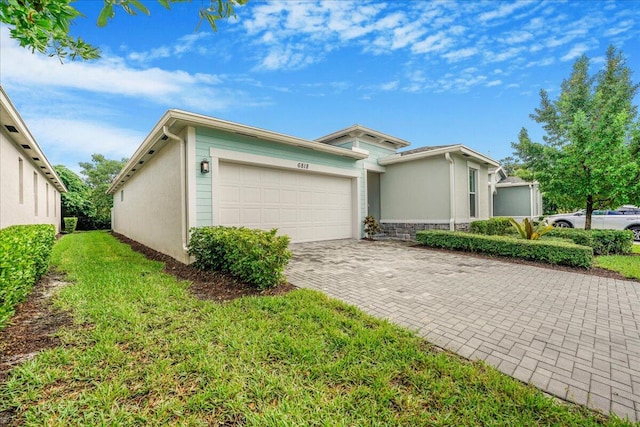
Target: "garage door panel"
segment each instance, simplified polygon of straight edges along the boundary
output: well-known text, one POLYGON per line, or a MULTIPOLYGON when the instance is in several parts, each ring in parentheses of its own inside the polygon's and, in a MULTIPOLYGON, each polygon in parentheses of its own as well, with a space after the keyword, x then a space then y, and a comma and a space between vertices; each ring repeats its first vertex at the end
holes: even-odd
POLYGON ((345 238, 352 237, 351 223, 352 213, 351 179, 325 175, 221 162, 219 168, 219 187, 221 192, 219 209, 221 225, 241 225, 253 228, 269 229, 278 228, 280 234, 288 234, 293 242, 345 238))

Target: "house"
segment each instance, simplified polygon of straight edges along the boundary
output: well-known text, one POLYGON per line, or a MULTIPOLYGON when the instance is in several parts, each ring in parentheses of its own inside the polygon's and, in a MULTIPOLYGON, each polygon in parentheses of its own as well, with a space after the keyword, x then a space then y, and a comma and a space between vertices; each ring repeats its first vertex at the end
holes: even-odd
POLYGON ((471 220, 489 218, 488 168, 499 166, 495 161, 462 145, 439 146, 401 152, 410 142, 356 124, 313 141, 180 110, 169 110, 163 116, 109 187, 108 192, 114 196, 112 230, 184 262, 189 261, 186 251, 190 228, 214 225, 242 226, 267 229, 276 228, 296 242, 363 237, 362 222, 368 213, 377 218, 388 235, 411 238, 417 230, 428 228, 465 229, 471 220))
POLYGON ((61 219, 61 194, 67 190, 32 135, 2 87, 0 88, 0 229, 13 225, 26 224, 52 224, 56 226, 56 231, 60 231, 61 219))
POLYGON ((493 199, 493 209, 492 216, 500 216, 513 217, 520 220, 525 217, 534 218, 543 215, 543 211, 542 196, 537 181, 527 181, 521 178, 514 176, 507 176, 501 168, 491 171, 492 175, 495 179, 492 195, 493 199))

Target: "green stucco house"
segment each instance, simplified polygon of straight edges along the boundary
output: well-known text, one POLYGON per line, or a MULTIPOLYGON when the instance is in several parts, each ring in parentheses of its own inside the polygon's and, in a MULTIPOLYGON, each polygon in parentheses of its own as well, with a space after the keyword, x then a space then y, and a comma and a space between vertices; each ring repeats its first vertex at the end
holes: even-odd
POLYGON ((292 242, 300 242, 363 237, 362 222, 365 216, 372 215, 379 221, 385 234, 393 237, 412 238, 417 230, 432 228, 456 230, 466 228, 471 220, 489 218, 491 211, 490 170, 499 167, 497 162, 463 145, 452 145, 403 150, 410 145, 407 141, 357 124, 314 140, 309 140, 184 111, 169 110, 162 117, 108 189, 114 198, 112 226, 115 231, 183 262, 190 261, 186 251, 190 228, 214 225, 241 226, 265 229, 278 228, 279 233, 289 235, 292 242))

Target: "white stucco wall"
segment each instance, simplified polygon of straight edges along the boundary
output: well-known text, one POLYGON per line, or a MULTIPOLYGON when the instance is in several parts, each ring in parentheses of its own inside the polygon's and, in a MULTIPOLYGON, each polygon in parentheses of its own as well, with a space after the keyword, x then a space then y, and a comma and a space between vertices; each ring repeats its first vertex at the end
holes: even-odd
POLYGON ((450 209, 449 200, 449 164, 443 156, 429 158, 425 158, 412 161, 392 164, 386 166, 386 171, 380 176, 381 208, 381 221, 407 222, 424 221, 448 222, 450 209))
POLYGON ((183 204, 182 206, 181 147, 179 142, 169 141, 166 146, 154 154, 138 172, 114 193, 113 221, 112 226, 113 230, 149 247, 168 255, 182 262, 188 263, 188 256, 182 248, 183 243, 182 228, 183 204))
POLYGON ((0 229, 13 225, 26 224, 52 224, 56 226, 56 230, 59 231, 61 222, 61 206, 60 193, 36 165, 18 147, 10 137, 3 127, 0 131, 0 229), (22 160, 22 185, 20 185, 20 160, 22 160), (19 196, 22 191, 22 198, 19 196))

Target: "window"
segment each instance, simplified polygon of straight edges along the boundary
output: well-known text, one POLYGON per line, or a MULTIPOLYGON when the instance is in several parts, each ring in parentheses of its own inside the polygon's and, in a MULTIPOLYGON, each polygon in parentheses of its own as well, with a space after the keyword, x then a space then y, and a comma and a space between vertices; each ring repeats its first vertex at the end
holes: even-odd
POLYGON ((49 187, 48 183, 45 184, 46 198, 46 216, 49 217, 49 187))
POLYGON ((123 202, 124 196, 123 190, 121 190, 120 197, 120 201, 123 202))
POLYGON ((24 185, 23 164, 23 159, 19 157, 19 163, 18 167, 19 171, 19 203, 22 204, 24 203, 24 185))
POLYGON ((477 206, 478 202, 477 197, 477 183, 478 171, 475 169, 469 168, 469 215, 472 219, 477 217, 477 206))
POLYGON ((33 184, 34 204, 34 215, 38 217, 38 176, 36 172, 34 172, 33 175, 33 184))

